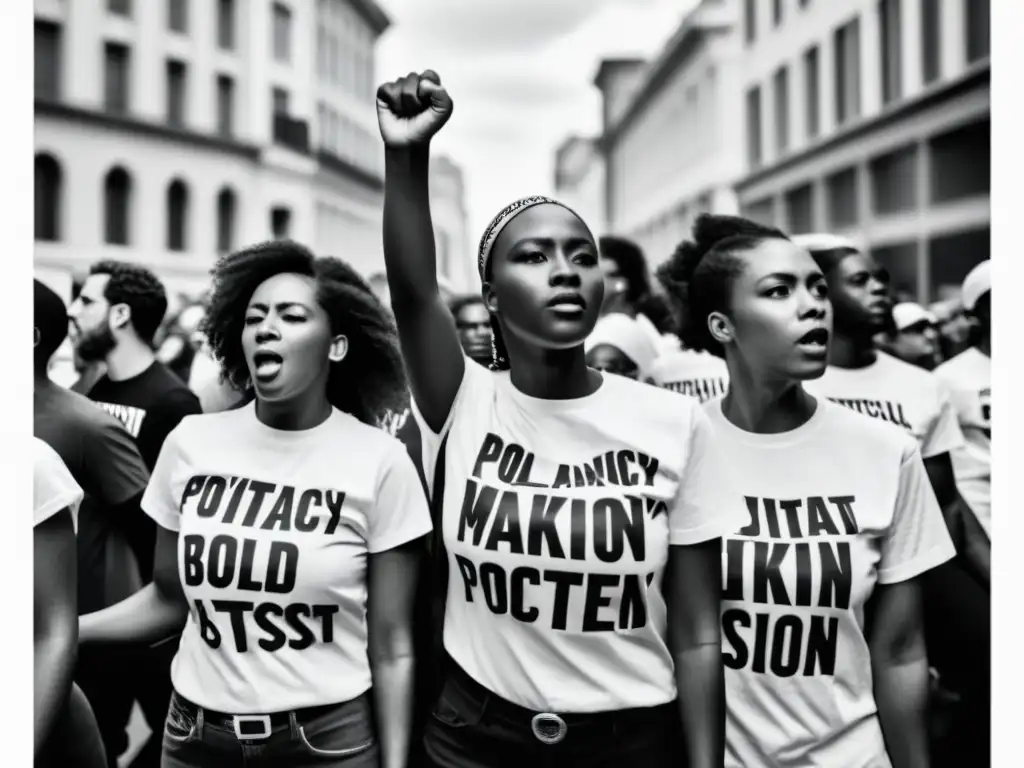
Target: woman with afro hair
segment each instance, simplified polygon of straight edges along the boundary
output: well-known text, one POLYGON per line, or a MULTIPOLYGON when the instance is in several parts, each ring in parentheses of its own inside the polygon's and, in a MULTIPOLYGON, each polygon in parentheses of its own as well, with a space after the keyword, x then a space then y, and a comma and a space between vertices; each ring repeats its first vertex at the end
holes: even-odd
POLYGON ((225 257, 214 270, 214 288, 204 330, 226 380, 249 400, 235 410, 187 417, 166 439, 141 506, 159 524, 154 582, 123 602, 80 620, 84 642, 152 643, 185 627, 172 672, 174 692, 163 737, 163 767, 245 766, 254 756, 276 766, 405 766, 412 720, 412 618, 419 540, 430 531, 430 518, 417 474, 402 444, 375 425, 400 400, 405 381, 394 328, 384 307, 352 268, 335 258, 319 258, 292 242, 268 242, 225 257))
POLYGON ((930 679, 923 635, 921 577, 955 554, 915 439, 901 431, 809 393, 804 386, 824 373, 832 340, 833 309, 825 276, 810 254, 779 231, 738 217, 702 215, 695 223, 692 239, 679 246, 660 274, 684 307, 684 343, 726 359, 729 378, 728 392, 703 406, 733 469, 731 481, 719 487, 715 505, 723 514, 739 508, 745 522, 724 539, 723 560, 722 652, 726 667, 727 737, 726 768, 869 765, 878 768, 928 767, 925 714, 930 679))

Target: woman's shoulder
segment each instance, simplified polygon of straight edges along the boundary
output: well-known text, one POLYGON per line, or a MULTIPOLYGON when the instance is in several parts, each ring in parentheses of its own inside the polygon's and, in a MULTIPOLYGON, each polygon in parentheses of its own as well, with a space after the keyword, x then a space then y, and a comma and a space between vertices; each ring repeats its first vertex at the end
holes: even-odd
POLYGON ((821 438, 826 441, 838 452, 855 451, 864 455, 875 456, 888 460, 895 455, 905 458, 918 449, 917 439, 900 426, 861 413, 823 398, 818 398, 818 407, 824 409, 824 428, 820 433, 821 438))
POLYGON ((656 417, 669 421, 676 419, 689 423, 701 408, 697 398, 682 396, 677 392, 652 384, 645 383, 623 376, 605 373, 603 386, 608 388, 605 407, 610 406, 622 410, 622 414, 631 414, 650 413, 656 417))

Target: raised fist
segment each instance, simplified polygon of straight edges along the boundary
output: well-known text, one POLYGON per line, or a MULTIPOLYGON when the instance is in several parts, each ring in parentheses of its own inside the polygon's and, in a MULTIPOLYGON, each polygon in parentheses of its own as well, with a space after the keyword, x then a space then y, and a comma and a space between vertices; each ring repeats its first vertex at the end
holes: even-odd
POLYGON ((377 111, 380 131, 385 144, 390 147, 406 147, 411 145, 428 143, 447 121, 452 114, 453 102, 440 82, 439 76, 430 69, 420 74, 412 73, 395 81, 382 84, 377 90, 377 111))

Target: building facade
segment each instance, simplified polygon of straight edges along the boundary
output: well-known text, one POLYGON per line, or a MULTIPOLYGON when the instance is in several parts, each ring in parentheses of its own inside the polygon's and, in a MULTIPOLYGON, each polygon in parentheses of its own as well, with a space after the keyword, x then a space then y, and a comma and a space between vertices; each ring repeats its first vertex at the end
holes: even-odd
POLYGON ((470 240, 465 202, 465 187, 462 169, 448 156, 438 155, 431 158, 429 184, 432 220, 434 228, 438 277, 451 290, 458 293, 479 290, 480 284, 475 258, 475 249, 470 240))
POLYGON ((556 149, 554 186, 557 199, 574 209, 598 237, 607 230, 607 220, 605 212, 605 165, 598 138, 571 135, 556 149))
POLYGON ((737 205, 733 184, 743 171, 740 66, 739 12, 737 0, 704 0, 684 18, 664 48, 650 63, 616 60, 602 62, 595 83, 601 91, 604 105, 601 144, 604 158, 605 190, 604 210, 609 231, 634 239, 644 250, 652 267, 667 259, 700 212, 736 213, 737 205))
POLYGON ((743 0, 743 141, 745 173, 735 184, 741 210, 746 215, 793 232, 830 231, 856 237, 892 273, 894 286, 928 302, 955 290, 971 267, 990 255, 990 52, 988 0, 743 0))
POLYGON ((382 164, 374 110, 373 46, 390 21, 370 0, 35 0, 35 265, 40 276, 79 275, 103 257, 130 260, 152 267, 174 292, 197 293, 209 287, 208 272, 218 255, 262 240, 287 237, 348 260, 365 274, 379 268, 382 164))

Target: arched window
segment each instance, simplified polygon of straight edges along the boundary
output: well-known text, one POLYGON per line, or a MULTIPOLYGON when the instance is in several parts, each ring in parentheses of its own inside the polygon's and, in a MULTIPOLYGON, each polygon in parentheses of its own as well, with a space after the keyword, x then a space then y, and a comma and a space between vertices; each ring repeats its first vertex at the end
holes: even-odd
POLYGON ((188 188, 182 180, 176 179, 169 185, 167 193, 167 248, 171 251, 185 251, 187 246, 188 188))
POLYGON ((281 206, 271 208, 271 231, 274 239, 285 239, 290 238, 291 212, 287 207, 281 206))
POLYGON ((105 243, 119 245, 128 245, 130 239, 131 177, 123 167, 115 167, 107 174, 104 184, 105 228, 105 243))
POLYGON ((236 197, 234 191, 226 187, 219 192, 217 199, 217 240, 216 244, 218 253, 227 253, 233 250, 234 233, 236 210, 236 197))
POLYGON ((58 241, 60 237, 60 212, 62 177, 61 164, 50 154, 39 154, 35 156, 34 173, 35 195, 35 239, 42 241, 58 241))

